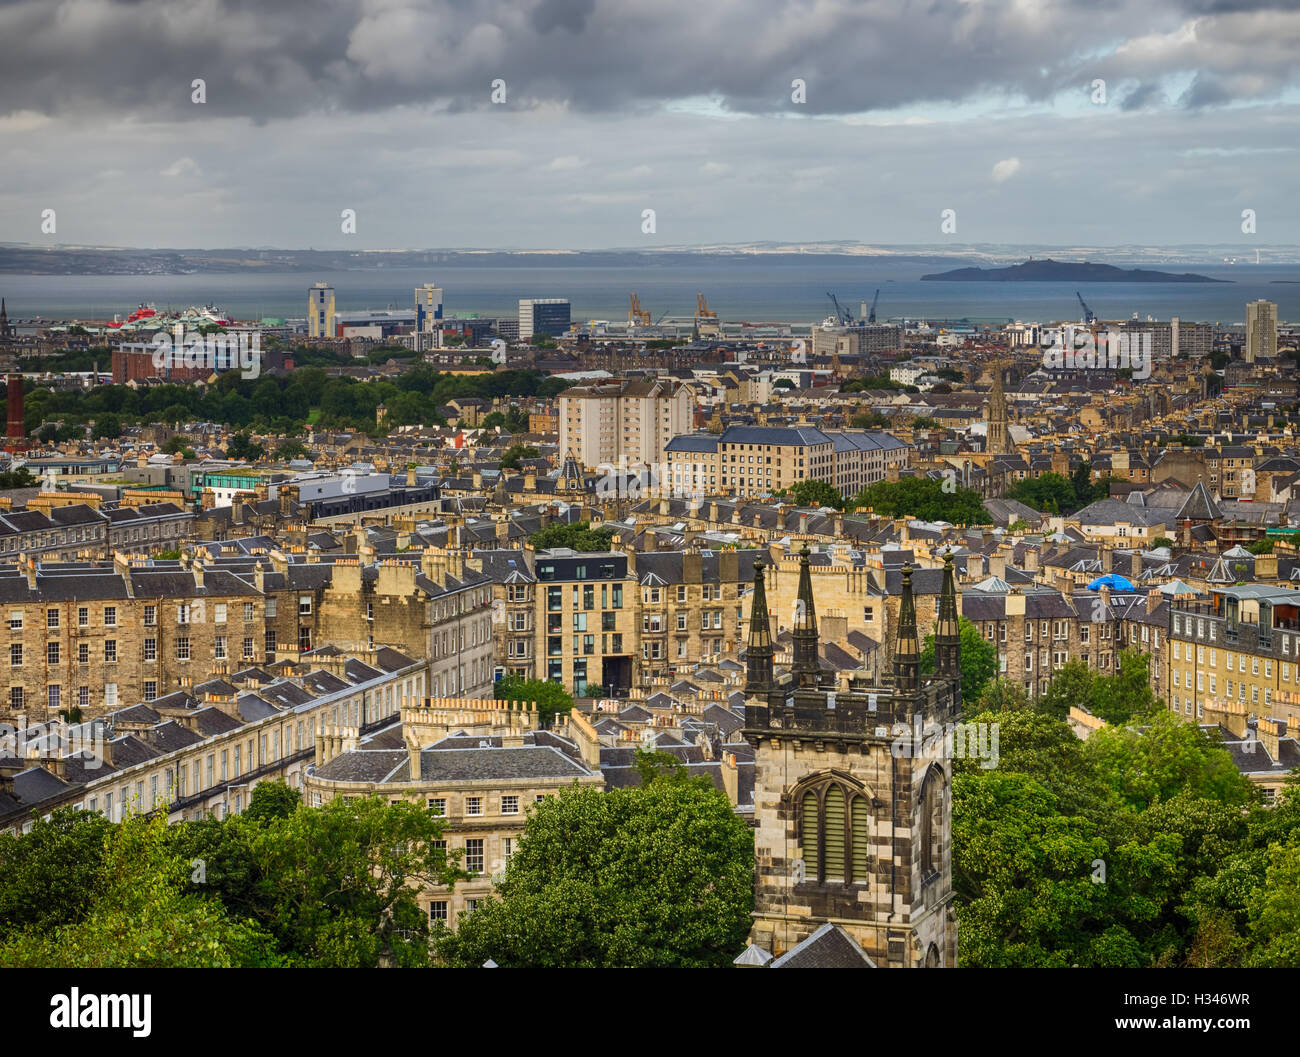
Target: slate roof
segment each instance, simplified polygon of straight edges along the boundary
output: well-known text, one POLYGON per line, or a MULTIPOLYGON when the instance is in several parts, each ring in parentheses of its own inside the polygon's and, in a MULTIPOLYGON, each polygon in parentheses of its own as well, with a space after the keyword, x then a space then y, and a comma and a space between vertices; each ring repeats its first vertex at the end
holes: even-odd
POLYGON ((1177 521, 1189 520, 1198 521, 1213 521, 1221 518, 1222 514, 1210 496, 1203 482, 1199 480, 1175 515, 1177 521))
POLYGON ((875 964, 861 947, 841 926, 828 922, 785 954, 770 963, 769 968, 875 968, 875 964))

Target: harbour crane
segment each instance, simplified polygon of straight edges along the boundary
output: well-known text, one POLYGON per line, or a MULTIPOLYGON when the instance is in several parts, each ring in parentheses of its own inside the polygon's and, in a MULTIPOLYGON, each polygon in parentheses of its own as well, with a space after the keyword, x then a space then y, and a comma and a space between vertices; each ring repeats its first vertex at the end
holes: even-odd
POLYGON ((702 292, 697 293, 697 318, 717 318, 716 312, 709 310, 705 297, 702 292))
POLYGON ((867 317, 867 322, 871 324, 876 323, 876 311, 880 290, 877 289, 867 317))
POLYGON ((851 314, 847 309, 842 307, 833 293, 827 292, 827 296, 831 299, 835 309, 835 315, 840 324, 847 326, 853 324, 853 318, 851 314))
POLYGON ((1080 292, 1076 291, 1076 296, 1084 311, 1084 323, 1091 324, 1097 321, 1097 317, 1083 299, 1080 292))
POLYGON ((651 318, 649 310, 643 310, 637 294, 633 291, 630 295, 630 305, 628 321, 630 326, 640 325, 647 326, 651 324, 651 318))

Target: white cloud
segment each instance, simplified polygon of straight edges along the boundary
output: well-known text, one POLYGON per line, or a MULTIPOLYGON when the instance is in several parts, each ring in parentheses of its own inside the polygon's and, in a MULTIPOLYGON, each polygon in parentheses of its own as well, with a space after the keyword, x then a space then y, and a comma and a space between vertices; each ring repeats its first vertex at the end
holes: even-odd
POLYGON ((585 159, 574 155, 555 157, 546 167, 547 171, 555 172, 574 171, 585 167, 589 162, 585 159))
POLYGON ((201 170, 196 162, 191 158, 187 156, 178 159, 161 171, 161 176, 174 177, 192 175, 199 175, 201 170))
POLYGON ((1021 163, 1018 156, 998 161, 992 168, 992 177, 995 182, 1002 183, 1014 176, 1021 169, 1021 163))

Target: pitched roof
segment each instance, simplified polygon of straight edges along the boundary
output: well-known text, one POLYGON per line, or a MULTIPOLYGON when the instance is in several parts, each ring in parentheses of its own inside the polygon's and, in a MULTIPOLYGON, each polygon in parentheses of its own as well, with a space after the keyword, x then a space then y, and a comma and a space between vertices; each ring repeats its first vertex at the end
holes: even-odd
POLYGON ((1198 482, 1178 511, 1175 519, 1180 522, 1185 520, 1202 521, 1213 521, 1222 518, 1221 512, 1210 496, 1202 480, 1198 482))

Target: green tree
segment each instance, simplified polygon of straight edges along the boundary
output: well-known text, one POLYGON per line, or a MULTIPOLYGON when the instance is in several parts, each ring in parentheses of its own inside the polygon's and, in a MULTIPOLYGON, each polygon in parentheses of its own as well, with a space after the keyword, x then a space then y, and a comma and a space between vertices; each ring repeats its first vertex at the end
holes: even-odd
POLYGON ((497 681, 495 685, 495 699, 500 700, 535 703, 544 722, 549 723, 556 715, 569 713, 573 705, 573 698, 560 683, 547 680, 527 679, 511 674, 497 681))
POLYGON ((250 434, 245 430, 232 435, 226 449, 227 458, 238 460, 242 459, 253 463, 265 455, 265 449, 262 444, 253 441, 250 434))
POLYGON ((535 459, 539 457, 538 449, 521 444, 514 444, 508 448, 500 460, 499 465, 502 469, 520 470, 522 459, 535 459))
MULTIPOLYGON (((987 684, 996 677, 999 665, 996 647, 984 638, 975 624, 963 617, 958 617, 961 641, 960 650, 962 697, 963 702, 975 702, 981 698, 987 684)), ((935 635, 931 633, 925 637, 920 659, 922 672, 929 674, 934 672, 935 650, 935 635)))
POLYGON ((795 483, 790 489, 790 493, 796 505, 810 507, 830 507, 837 510, 843 510, 844 500, 840 492, 826 481, 807 479, 795 483))
MULTIPOLYGON (((1026 775, 997 769, 979 775, 959 774, 953 781, 954 884, 962 943, 959 956, 963 966, 994 967, 1142 966, 1148 962, 1126 923, 1135 915, 1127 911, 1115 884, 1094 884, 1094 862, 1118 858, 1096 826, 1083 817, 1061 815, 1055 798, 1045 785, 1026 775)), ((1162 848, 1137 851, 1142 858, 1170 854, 1162 848)), ((1108 876, 1122 875, 1120 863, 1112 860, 1108 876)), ((1148 872, 1143 862, 1140 876, 1148 872)))
POLYGON ((931 416, 921 415, 915 417, 911 423, 913 430, 931 430, 941 428, 939 421, 931 416))
POLYGON ((190 438, 183 434, 175 434, 166 441, 162 448, 162 452, 168 454, 176 454, 181 452, 187 447, 190 442, 190 438))
POLYGON ((1152 548, 1156 549, 1161 548, 1172 548, 1174 545, 1174 540, 1168 537, 1157 537, 1152 542, 1152 548))
POLYGON ((1006 493, 1004 497, 1023 503, 1043 512, 1056 513, 1069 513, 1076 509, 1076 491, 1070 480, 1059 474, 1047 472, 1036 478, 1029 478, 1016 482, 1006 493))
POLYGON ((992 519, 983 506, 982 499, 977 491, 960 487, 951 492, 945 490, 946 482, 925 477, 908 477, 895 482, 879 481, 865 488, 852 500, 855 507, 871 507, 876 514, 888 517, 910 517, 930 521, 946 521, 956 525, 991 524, 992 519))
POLYGON ((116 439, 122 436, 123 429, 119 416, 112 413, 105 413, 98 416, 95 422, 92 434, 93 439, 116 439))
POLYGON ((256 822, 263 822, 281 818, 289 818, 301 805, 301 793, 282 781, 259 781, 250 796, 248 806, 244 813, 245 817, 256 822))
POLYGON ((28 488, 37 486, 40 482, 31 472, 27 466, 22 466, 17 469, 0 472, 0 489, 28 488))
POLYGON ((685 765, 677 756, 667 752, 638 748, 633 762, 639 776, 641 785, 645 786, 657 781, 667 781, 671 782, 688 780, 689 774, 685 765))
POLYGON ((1263 967, 1300 968, 1300 843, 1294 837, 1286 844, 1269 845, 1264 883, 1253 891, 1248 903, 1251 933, 1257 945, 1251 964, 1263 967))
POLYGON ((976 700, 967 701, 964 697, 963 702, 967 713, 1024 711, 1030 708, 1027 692, 1020 683, 1000 677, 987 681, 976 700))
POLYGON ((616 531, 611 526, 592 529, 589 521, 553 524, 530 535, 530 543, 537 550, 565 547, 578 551, 587 552, 608 551, 616 531))
POLYGON ((1166 800, 1185 790, 1220 803, 1246 805, 1256 797, 1251 783, 1240 774, 1227 750, 1197 725, 1185 722, 1166 710, 1144 717, 1142 729, 1126 726, 1108 726, 1093 733, 1084 744, 1084 756, 1100 778, 1126 803, 1139 811, 1159 800, 1166 800))
POLYGON ((30 927, 42 932, 81 920, 89 905, 86 897, 95 883, 103 856, 104 842, 113 826, 99 813, 64 809, 52 813, 49 819, 36 819, 29 833, 18 835, 0 833, 0 935, 30 927))
POLYGON ((276 450, 276 457, 282 460, 289 460, 303 458, 308 455, 308 449, 302 441, 291 438, 280 443, 276 450))
POLYGON ((654 780, 642 787, 604 791, 575 787, 542 801, 533 811, 494 898, 461 920, 458 931, 438 940, 438 952, 451 966, 479 966, 490 958, 502 967, 728 967, 747 939, 753 902, 754 838, 723 795, 699 779, 686 781, 654 780))
POLYGON ((69 922, 47 931, 34 927, 10 938, 0 949, 0 966, 60 968, 137 968, 235 967, 279 964, 269 935, 252 923, 232 918, 218 899, 185 891, 191 865, 174 852, 165 812, 150 818, 134 816, 106 831, 102 856, 89 886, 82 891, 88 908, 69 922))
POLYGON ((428 917, 419 903, 420 887, 450 885, 464 875, 441 849, 442 821, 431 812, 407 800, 391 804, 377 796, 336 798, 319 808, 301 808, 284 817, 272 817, 263 823, 238 817, 248 829, 248 849, 257 878, 255 919, 276 937, 279 951, 293 966, 340 967, 374 967, 387 957, 401 968, 428 964, 428 917))
POLYGON ((1078 708, 1090 712, 1093 702, 1093 690, 1094 674, 1085 662, 1077 658, 1067 662, 1053 676, 1046 692, 1037 699, 1038 710, 1059 720, 1067 719, 1071 708, 1078 708))
POLYGON ((879 412, 869 411, 859 413, 851 417, 850 424, 854 429, 871 430, 883 429, 889 425, 889 420, 879 412))

